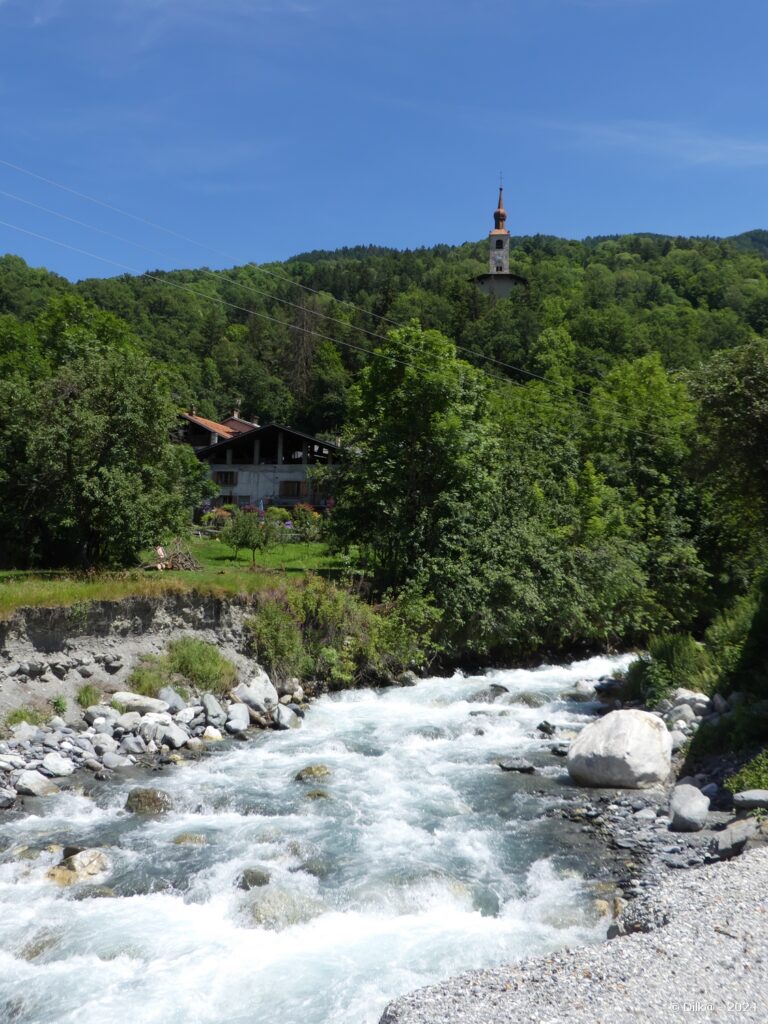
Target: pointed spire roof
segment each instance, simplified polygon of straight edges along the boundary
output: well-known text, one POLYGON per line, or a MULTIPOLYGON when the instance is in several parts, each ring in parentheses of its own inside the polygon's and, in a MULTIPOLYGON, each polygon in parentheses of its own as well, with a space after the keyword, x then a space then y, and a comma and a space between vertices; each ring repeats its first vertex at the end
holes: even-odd
POLYGON ((494 213, 494 232, 506 232, 505 223, 508 216, 503 204, 503 187, 499 186, 499 193, 498 206, 494 213))

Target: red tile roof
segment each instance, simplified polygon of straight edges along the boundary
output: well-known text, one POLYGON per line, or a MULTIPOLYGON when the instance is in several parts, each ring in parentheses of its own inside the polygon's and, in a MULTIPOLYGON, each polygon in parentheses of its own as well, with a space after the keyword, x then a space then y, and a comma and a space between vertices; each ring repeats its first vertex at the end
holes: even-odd
POLYGON ((189 421, 198 425, 205 429, 217 434, 224 439, 230 438, 239 432, 224 424, 190 413, 182 413, 181 415, 189 421))

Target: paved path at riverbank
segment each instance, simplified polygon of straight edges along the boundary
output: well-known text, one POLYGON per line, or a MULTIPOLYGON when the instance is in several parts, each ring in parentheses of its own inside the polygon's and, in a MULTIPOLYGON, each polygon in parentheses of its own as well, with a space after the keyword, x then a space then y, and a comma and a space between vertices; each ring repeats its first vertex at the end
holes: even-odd
POLYGON ((768 1024, 768 850, 755 849, 732 861, 672 874, 647 898, 647 914, 667 913, 670 923, 654 931, 635 934, 590 947, 564 951, 506 967, 472 972, 397 999, 384 1013, 380 1024, 630 1024, 684 1024, 734 1022, 741 1024, 768 1024))

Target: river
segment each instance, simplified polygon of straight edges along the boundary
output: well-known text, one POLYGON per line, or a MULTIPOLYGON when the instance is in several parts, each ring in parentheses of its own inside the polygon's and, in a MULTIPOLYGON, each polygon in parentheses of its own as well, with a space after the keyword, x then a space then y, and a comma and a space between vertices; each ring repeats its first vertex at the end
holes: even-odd
POLYGON ((362 690, 321 698, 310 707, 302 730, 264 735, 184 766, 113 781, 39 800, 31 813, 0 816, 0 1020, 12 1024, 375 1024, 389 998, 463 970, 598 940, 606 925, 595 918, 592 879, 605 872, 600 850, 582 829, 543 813, 567 793, 564 762, 553 757, 535 727, 543 719, 565 727, 586 721, 587 706, 560 699, 579 680, 593 680, 630 660, 600 657, 568 666, 488 671, 480 676, 427 679, 405 689, 362 690), (45 849, 50 843, 102 847, 113 865, 102 886, 60 890, 45 875, 61 854, 45 849), (123 811, 128 789, 138 784, 158 786, 171 795, 175 809, 163 818, 138 818, 123 811), (496 760, 522 754, 540 766, 535 777, 501 772, 496 760), (243 870, 256 868, 269 874, 269 883, 246 891, 237 886, 243 870), (493 702, 469 699, 494 682, 510 691, 493 702), (320 763, 331 773, 308 782, 295 781, 297 771, 320 763), (520 694, 536 695, 543 706, 519 703, 520 694))

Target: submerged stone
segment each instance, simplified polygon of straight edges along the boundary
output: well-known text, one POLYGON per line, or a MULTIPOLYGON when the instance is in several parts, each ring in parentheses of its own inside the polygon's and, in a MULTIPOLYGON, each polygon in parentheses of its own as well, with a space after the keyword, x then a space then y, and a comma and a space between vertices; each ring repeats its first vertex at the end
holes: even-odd
POLYGON ((242 871, 237 880, 237 887, 243 890, 248 891, 255 888, 259 888, 269 884, 271 877, 269 872, 260 868, 247 868, 242 871))
POLYGON ((164 814, 171 810, 173 805, 170 795, 160 789, 137 787, 129 792, 124 809, 134 814, 151 816, 164 814))
POLYGON ((85 849, 65 859, 58 865, 48 870, 47 877, 61 886, 66 886, 89 881, 95 876, 108 871, 110 866, 108 858, 100 849, 85 849))
POLYGON ((318 764, 310 765, 297 772, 295 776, 296 781, 304 781, 331 776, 331 771, 325 764, 319 763, 318 764))

